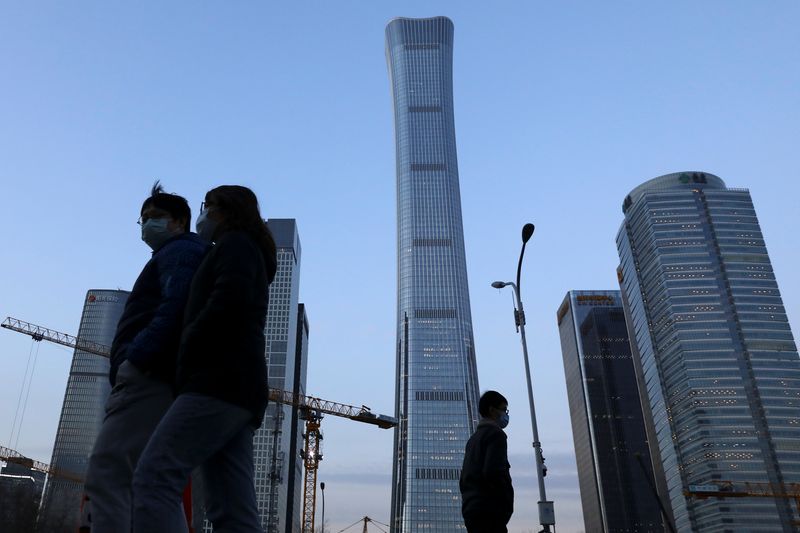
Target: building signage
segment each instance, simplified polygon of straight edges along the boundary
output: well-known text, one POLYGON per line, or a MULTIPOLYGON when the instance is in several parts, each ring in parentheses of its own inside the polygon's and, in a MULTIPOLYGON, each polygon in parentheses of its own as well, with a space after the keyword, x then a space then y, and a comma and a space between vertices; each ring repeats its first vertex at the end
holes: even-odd
POLYGON ((606 295, 578 295, 576 298, 578 305, 614 305, 615 301, 613 297, 606 295))
POLYGON ((87 299, 88 303, 103 302, 120 302, 119 297, 115 295, 100 295, 90 294, 87 299))

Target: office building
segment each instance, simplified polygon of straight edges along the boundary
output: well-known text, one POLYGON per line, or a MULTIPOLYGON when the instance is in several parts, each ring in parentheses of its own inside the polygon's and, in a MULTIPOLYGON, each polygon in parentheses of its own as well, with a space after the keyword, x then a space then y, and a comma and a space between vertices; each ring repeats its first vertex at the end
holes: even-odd
POLYGON ((737 531, 795 531, 792 522, 800 519, 791 500, 784 498, 693 498, 683 494, 725 486, 725 482, 771 484, 773 491, 783 492, 789 483, 800 483, 800 360, 749 191, 727 187, 721 178, 704 172, 683 172, 656 177, 633 189, 623 202, 624 221, 616 238, 621 262, 618 272, 634 355, 654 462, 663 465, 663 471, 656 471, 657 485, 666 491, 678 531, 718 532, 737 531))
MULTIPOLYGON (((278 265, 275 278, 270 286, 266 328, 266 354, 270 389, 305 391, 309 327, 304 304, 298 304, 301 248, 295 219, 270 219, 266 221, 276 243, 278 265)), ((254 479, 260 523, 266 533, 289 533, 300 531, 300 514, 302 510, 302 461, 297 460, 302 446, 302 423, 299 419, 297 409, 290 406, 269 402, 262 425, 254 434, 254 479)), ((201 501, 194 500, 200 507, 195 514, 195 522, 199 523, 202 517, 204 533, 211 533, 214 529, 204 515, 201 501)))
POLYGON ((664 531, 657 499, 651 487, 655 484, 621 297, 619 291, 569 291, 557 312, 557 318, 561 342, 585 528, 586 532, 615 533, 664 531))
MULTIPOLYGON (((269 385, 271 389, 291 390, 298 385, 295 381, 302 381, 301 386, 305 388, 304 376, 296 376, 298 348, 298 312, 301 248, 295 219, 269 219, 267 223, 276 242, 278 263, 277 273, 271 285, 266 329, 266 356, 268 365, 269 385)), ((296 469, 291 472, 290 464, 294 467, 300 448, 297 442, 291 447, 299 425, 296 421, 293 426, 292 407, 271 402, 268 406, 263 424, 254 437, 255 471, 256 491, 261 521, 266 533, 276 533, 288 531, 287 509, 297 509, 294 491, 289 491, 290 479, 293 488, 303 484, 296 469)), ((305 369, 304 361, 299 367, 301 371, 305 369)))
POLYGON ((478 383, 467 278, 455 137, 452 83, 453 25, 445 16, 425 19, 397 18, 386 27, 386 51, 394 109, 396 152, 398 246, 397 362, 396 419, 391 515, 392 532, 454 531, 463 529, 458 482, 465 444, 477 424, 478 383))
MULTIPOLYGON (((109 381, 109 359, 76 349, 73 356, 50 465, 56 469, 80 476, 85 476, 89 457, 104 417, 104 407, 111 388, 109 381)), ((48 476, 37 526, 38 531, 49 533, 73 533, 77 529, 83 485, 73 480, 58 476, 48 476)), ((88 290, 78 332, 79 339, 110 346, 130 292, 118 290, 88 290)))
MULTIPOLYGON (((289 454, 287 473, 287 500, 285 528, 285 533, 293 533, 302 531, 302 518, 304 487, 304 466, 299 453, 303 446, 303 432, 304 422, 300 418, 299 408, 294 405, 291 409, 290 437, 289 450, 296 451, 289 454)), ((309 326, 305 304, 299 303, 297 315, 293 386, 291 390, 301 395, 306 395, 306 386, 309 326)))

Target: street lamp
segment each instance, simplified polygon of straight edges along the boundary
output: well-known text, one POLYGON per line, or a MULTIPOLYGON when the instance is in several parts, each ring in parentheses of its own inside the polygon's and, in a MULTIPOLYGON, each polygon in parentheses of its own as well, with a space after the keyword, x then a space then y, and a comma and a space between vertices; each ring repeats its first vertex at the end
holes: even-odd
POLYGON ((322 497, 322 514, 321 533, 324 533, 325 523, 325 495, 324 497, 325 491, 324 493, 325 487, 325 483, 321 481, 320 485, 322 497))
POLYGON ((516 279, 516 283, 496 281, 491 284, 492 288, 501 289, 510 285, 514 290, 516 306, 514 312, 515 323, 521 336, 525 367, 533 437, 539 492, 538 510, 540 523, 544 528, 540 533, 550 532, 550 526, 555 524, 554 506, 553 502, 547 500, 544 479, 546 472, 537 426, 533 393, 527 345, 525 331, 525 316, 520 294, 521 290, 520 277, 523 258, 527 242, 532 237, 534 230, 534 224, 528 223, 522 227, 522 246, 519 258, 516 279))

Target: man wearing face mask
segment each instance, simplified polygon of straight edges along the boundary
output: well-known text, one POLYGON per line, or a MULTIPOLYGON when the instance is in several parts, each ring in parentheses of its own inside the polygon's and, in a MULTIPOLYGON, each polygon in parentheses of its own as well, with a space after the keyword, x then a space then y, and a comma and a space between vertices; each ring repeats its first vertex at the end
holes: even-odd
POLYGON ((166 193, 157 181, 140 209, 141 238, 152 250, 152 256, 135 282, 117 327, 110 354, 111 365, 109 379, 113 388, 106 404, 104 421, 90 458, 85 489, 91 508, 91 533, 123 533, 131 530, 131 481, 138 460, 153 431, 173 401, 174 395, 173 386, 182 321, 191 281, 208 248, 208 243, 188 230, 192 214, 187 201, 181 196, 166 193))
POLYGON ((462 496, 462 513, 468 533, 507 533, 506 526, 513 512, 514 495, 507 455, 507 437, 503 430, 509 423, 508 404, 506 398, 496 391, 487 391, 481 397, 479 403, 479 413, 481 418, 475 432, 467 442, 460 480, 460 489, 462 496))

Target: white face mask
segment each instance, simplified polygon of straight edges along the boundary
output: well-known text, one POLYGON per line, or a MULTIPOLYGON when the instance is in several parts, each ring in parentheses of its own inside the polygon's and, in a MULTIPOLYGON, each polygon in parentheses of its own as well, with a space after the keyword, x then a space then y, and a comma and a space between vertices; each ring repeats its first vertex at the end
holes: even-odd
POLYGON ((199 214, 196 223, 196 232, 198 236, 207 241, 212 242, 214 234, 217 228, 217 222, 208 217, 208 208, 199 214))
POLYGON ((154 251, 158 250, 164 243, 177 234, 168 228, 169 218, 152 218, 143 223, 141 227, 141 239, 154 251))

